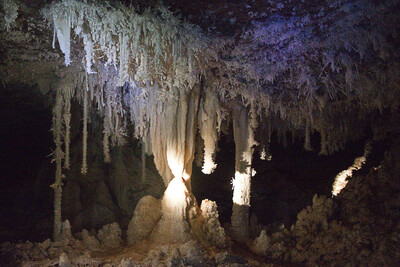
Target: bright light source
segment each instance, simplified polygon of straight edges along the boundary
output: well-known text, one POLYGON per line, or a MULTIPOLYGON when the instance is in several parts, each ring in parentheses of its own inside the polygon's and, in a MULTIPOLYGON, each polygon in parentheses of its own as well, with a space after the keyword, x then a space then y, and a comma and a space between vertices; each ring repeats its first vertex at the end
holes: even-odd
POLYGON ((353 166, 352 166, 347 169, 339 173, 335 178, 332 188, 332 194, 333 196, 337 196, 340 192, 346 186, 348 182, 347 178, 352 176, 353 168, 353 166))
POLYGON ((234 204, 243 205, 245 205, 249 206, 250 202, 250 185, 251 173, 251 169, 249 166, 244 174, 237 171, 235 172, 235 176, 232 180, 233 194, 233 200, 234 204))
POLYGON ((341 191, 346 186, 348 182, 347 178, 352 176, 354 170, 359 170, 366 161, 366 159, 369 154, 371 150, 371 146, 370 142, 367 142, 364 149, 364 155, 355 159, 353 165, 352 165, 347 169, 339 173, 335 178, 332 188, 332 194, 333 196, 337 196, 341 191))
POLYGON ((159 242, 165 244, 185 242, 190 239, 189 234, 189 226, 187 222, 187 208, 190 204, 191 199, 190 194, 185 184, 185 180, 180 177, 178 178, 174 178, 169 184, 164 194, 162 201, 162 217, 159 226, 154 235, 154 238, 159 242))
POLYGON ((163 216, 167 216, 184 218, 185 216, 186 207, 188 206, 190 201, 189 192, 186 186, 185 182, 183 178, 179 177, 180 178, 174 178, 169 184, 164 194, 162 202, 163 210, 163 216))

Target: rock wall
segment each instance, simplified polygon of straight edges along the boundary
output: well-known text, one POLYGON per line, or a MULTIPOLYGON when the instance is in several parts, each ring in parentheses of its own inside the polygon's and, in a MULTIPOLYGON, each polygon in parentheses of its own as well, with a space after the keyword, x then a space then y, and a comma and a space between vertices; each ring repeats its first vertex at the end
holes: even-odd
MULTIPOLYGON (((74 230, 98 228, 104 225, 115 221, 119 222, 122 228, 126 229, 138 202, 144 195, 150 195, 159 198, 162 196, 164 189, 163 181, 157 172, 151 160, 147 160, 145 180, 143 182, 141 173, 142 167, 142 163, 140 157, 140 149, 128 146, 112 149, 112 161, 109 165, 102 162, 102 149, 101 140, 89 139, 88 150, 88 171, 86 175, 80 174, 80 161, 79 154, 72 152, 73 155, 70 173, 65 173, 67 177, 63 189, 63 217, 70 220, 74 230)), ((81 149, 81 143, 77 142, 72 149, 77 150, 81 149)))
POLYGON ((396 266, 400 260, 400 250, 399 219, 400 200, 398 194, 400 187, 400 146, 398 140, 394 139, 394 145, 391 151, 386 153, 385 160, 378 166, 373 168, 366 174, 356 173, 349 181, 347 186, 334 199, 315 195, 312 204, 298 214, 297 222, 289 229, 272 230, 262 231, 261 235, 255 240, 251 247, 254 252, 271 258, 289 261, 299 264, 304 263, 311 266, 322 265, 334 265, 343 266, 348 264, 352 266, 380 266, 396 266))

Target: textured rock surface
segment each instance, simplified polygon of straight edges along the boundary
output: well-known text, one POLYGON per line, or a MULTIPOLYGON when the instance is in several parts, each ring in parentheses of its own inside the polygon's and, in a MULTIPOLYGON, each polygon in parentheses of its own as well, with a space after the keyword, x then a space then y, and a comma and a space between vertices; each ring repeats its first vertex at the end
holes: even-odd
MULTIPOLYGON (((102 226, 116 221, 120 224, 122 229, 126 229, 133 214, 133 212, 139 200, 146 195, 150 195, 160 198, 164 190, 164 186, 161 178, 157 173, 154 167, 150 163, 146 169, 146 179, 142 182, 141 173, 142 163, 138 157, 139 151, 128 147, 112 149, 112 162, 110 166, 102 166, 102 154, 101 141, 94 139, 88 144, 88 156, 94 160, 88 160, 88 172, 85 176, 80 174, 80 170, 79 157, 73 157, 72 159, 70 179, 64 184, 63 210, 65 215, 71 222, 74 229, 78 230, 85 229, 98 228, 102 226)), ((76 143, 73 147, 73 152, 78 154, 81 143, 76 143)))
POLYGON ((91 235, 85 228, 82 232, 82 241, 85 246, 90 250, 99 250, 100 248, 100 243, 96 238, 96 237, 91 235))
POLYGON ((101 244, 107 248, 117 248, 121 245, 122 241, 121 237, 122 233, 118 223, 111 223, 113 224, 106 225, 101 229, 98 232, 97 237, 101 244))
POLYGON ((131 220, 128 227, 127 232, 127 240, 129 244, 134 244, 140 241, 148 236, 153 230, 160 219, 162 215, 161 204, 161 200, 155 198, 151 196, 144 196, 138 203, 135 208, 134 215, 131 220))
POLYGON ((400 239, 398 222, 400 215, 397 211, 400 206, 400 201, 397 193, 400 187, 399 146, 397 142, 390 152, 387 152, 384 160, 378 168, 373 169, 367 174, 357 174, 349 180, 348 185, 341 192, 337 198, 331 199, 324 196, 314 196, 312 205, 300 212, 296 223, 288 230, 271 231, 267 234, 264 230, 255 240, 251 247, 255 253, 267 256, 276 259, 282 259, 298 263, 305 263, 309 265, 375 265, 395 266, 400 260, 400 239))
POLYGON ((221 227, 216 202, 207 199, 202 201, 200 208, 201 212, 201 216, 205 219, 205 224, 204 226, 206 234, 207 244, 211 244, 217 247, 222 248, 226 247, 226 241, 225 230, 221 227))

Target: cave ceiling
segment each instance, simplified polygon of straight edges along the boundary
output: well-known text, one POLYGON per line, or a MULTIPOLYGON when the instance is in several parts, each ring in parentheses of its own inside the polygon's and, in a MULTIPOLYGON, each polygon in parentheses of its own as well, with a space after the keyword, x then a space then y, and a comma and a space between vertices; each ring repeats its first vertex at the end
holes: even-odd
MULTIPOLYGON (((126 7, 132 7, 137 15, 160 17, 159 6, 166 6, 183 30, 177 38, 184 36, 186 32, 198 40, 193 43, 199 51, 197 59, 199 79, 187 82, 190 86, 200 80, 218 93, 218 97, 228 109, 238 99, 246 106, 253 102, 258 113, 276 117, 303 131, 308 125, 320 132, 335 129, 340 137, 333 138, 338 144, 354 137, 357 133, 349 134, 351 126, 366 127, 361 122, 374 113, 398 109, 400 76, 399 51, 400 44, 399 1, 394 0, 380 1, 365 0, 351 1, 190 1, 172 0, 168 1, 87 1, 96 5, 107 6, 111 9, 127 11, 126 7)), ((3 83, 14 83, 37 84, 43 93, 51 92, 59 78, 71 73, 71 68, 65 67, 64 54, 57 45, 52 49, 54 29, 52 19, 46 16, 44 11, 55 1, 25 1, 15 1, 18 6, 16 17, 12 17, 7 4, 14 1, 5 1, 1 10, 1 26, 0 71, 3 83)), ((81 33, 71 36, 71 55, 73 68, 82 70, 81 62, 85 55, 84 39, 81 33)), ((99 71, 106 57, 97 51, 92 65, 99 71)))

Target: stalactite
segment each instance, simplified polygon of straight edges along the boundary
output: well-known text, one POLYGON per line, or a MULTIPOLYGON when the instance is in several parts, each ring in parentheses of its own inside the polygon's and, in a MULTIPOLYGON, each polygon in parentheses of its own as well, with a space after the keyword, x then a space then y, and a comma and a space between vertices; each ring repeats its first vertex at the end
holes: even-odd
POLYGON ((114 146, 123 146, 127 143, 126 136, 126 120, 122 117, 121 113, 123 112, 119 113, 116 108, 114 108, 113 111, 113 126, 114 126, 112 138, 112 142, 114 146))
POLYGON ((57 92, 55 105, 53 108, 53 126, 52 130, 56 147, 54 154, 54 159, 52 160, 56 162, 55 182, 51 186, 54 191, 54 226, 53 233, 55 241, 59 241, 61 232, 62 224, 61 210, 62 192, 62 180, 63 176, 62 171, 62 160, 64 156, 62 149, 62 117, 63 101, 61 92, 61 88, 58 88, 57 92))
POLYGON ((107 163, 111 163, 110 144, 110 138, 112 126, 111 117, 112 117, 111 96, 110 90, 107 89, 108 83, 106 87, 105 85, 105 95, 106 101, 104 110, 103 129, 103 152, 104 162, 107 163))
POLYGON ((103 152, 104 162, 107 163, 111 163, 111 158, 109 144, 109 133, 105 126, 104 128, 103 133, 103 152))
POLYGON ((240 105, 234 108, 232 116, 233 116, 233 128, 235 144, 235 176, 232 182, 233 190, 233 207, 231 220, 235 239, 241 242, 248 240, 249 234, 249 216, 250 198, 252 152, 252 147, 255 143, 253 136, 253 132, 247 108, 240 105))
POLYGON ((200 105, 199 120, 199 128, 200 134, 204 142, 204 158, 202 172, 206 174, 210 174, 213 172, 217 165, 214 161, 217 148, 218 135, 220 130, 221 118, 221 114, 219 106, 218 99, 215 93, 209 90, 205 92, 205 97, 200 105))
MULTIPOLYGON (((157 168, 164 179, 166 185, 176 175, 189 179, 191 174, 199 103, 199 90, 200 78, 204 72, 203 63, 215 56, 206 37, 200 33, 199 29, 174 18, 173 14, 161 6, 154 12, 139 14, 133 9, 126 12, 125 8, 88 3, 72 0, 64 0, 51 5, 42 11, 45 17, 53 21, 60 48, 65 56, 65 65, 70 64, 70 31, 83 39, 86 56, 86 75, 91 72, 92 63, 96 63, 95 47, 102 52, 108 64, 114 65, 117 71, 106 80, 105 93, 110 102, 107 104, 103 139, 104 155, 105 161, 110 161, 109 145, 121 145, 125 143, 126 118, 122 100, 121 86, 129 82, 134 91, 141 91, 141 95, 133 94, 129 104, 131 120, 135 125, 135 137, 143 138, 145 134, 149 136, 149 145, 153 153, 157 168), (150 85, 157 99, 149 100, 147 94, 150 85), (187 36, 184 38, 175 38, 178 36, 187 36), (178 97, 177 103, 172 99, 178 97), (154 105, 147 105, 152 101, 154 105), (110 38, 112 35, 119 38, 110 38)), ((87 136, 87 92, 85 92, 83 103, 84 109, 82 173, 86 172, 87 136)), ((213 145, 207 145, 207 158, 212 158, 215 147, 215 141, 213 145)), ((91 99, 96 95, 90 87, 91 99)), ((99 72, 99 66, 95 66, 99 72)))
POLYGON ((141 156, 142 168, 141 178, 142 184, 143 185, 145 184, 146 176, 146 152, 147 150, 146 145, 147 147, 146 142, 142 142, 141 156))
POLYGON ((187 115, 184 132, 185 136, 184 149, 185 153, 184 154, 184 163, 183 176, 182 176, 185 180, 188 188, 191 193, 191 187, 190 178, 192 174, 192 166, 194 158, 195 148, 195 139, 197 130, 198 120, 198 113, 200 93, 200 85, 198 84, 192 88, 190 92, 184 92, 187 96, 187 115))
POLYGON ((204 156, 204 141, 201 137, 199 133, 196 137, 196 141, 195 143, 196 147, 195 154, 195 164, 197 167, 201 167, 203 166, 204 156))
MULTIPOLYGON (((155 95, 151 96, 152 110, 150 113, 150 136, 155 165, 163 179, 166 186, 175 177, 182 177, 188 181, 192 172, 192 164, 194 157, 194 151, 198 110, 199 104, 199 85, 196 85, 190 92, 183 88, 180 89, 176 88, 170 91, 170 99, 163 102, 159 100, 159 96, 155 95)), ((190 182, 188 186, 190 191, 190 182)))
POLYGON ((271 123, 270 118, 267 113, 267 115, 265 119, 261 124, 261 126, 258 133, 257 134, 258 139, 259 137, 260 146, 258 151, 260 156, 261 161, 262 160, 266 160, 270 161, 272 158, 270 151, 271 127, 271 123))
POLYGON ((85 75, 86 76, 85 80, 86 85, 84 89, 83 102, 83 136, 82 155, 82 160, 81 173, 86 175, 87 171, 87 142, 88 134, 87 130, 88 118, 88 80, 87 71, 85 75))
POLYGON ((271 119, 269 119, 268 123, 267 136, 268 140, 266 146, 265 145, 266 155, 266 159, 269 161, 273 160, 272 159, 272 154, 270 148, 271 144, 272 132, 272 126, 271 119))
POLYGON ((75 34, 84 39, 86 54, 87 71, 90 72, 91 63, 95 61, 94 47, 101 50, 107 63, 113 65, 119 69, 116 85, 123 86, 126 82, 134 80, 143 84, 147 82, 156 82, 163 88, 182 87, 191 88, 200 81, 201 74, 205 73, 204 64, 217 56, 210 45, 210 41, 198 28, 178 19, 167 9, 161 6, 143 13, 138 13, 136 9, 119 6, 74 0, 61 0, 53 3, 42 11, 43 15, 49 20, 53 21, 61 49, 65 56, 65 64, 70 65, 70 40, 71 28, 75 34))
POLYGON ((17 3, 15 1, 11 0, 3 0, 2 3, 3 8, 5 13, 4 16, 4 22, 7 32, 10 31, 12 25, 16 23, 15 22, 18 16, 18 11, 19 7, 17 3))
POLYGON ((310 130, 310 126, 307 124, 305 131, 305 135, 304 148, 306 151, 311 151, 313 150, 311 146, 310 135, 311 135, 310 130))
POLYGON ((254 99, 252 98, 250 102, 250 110, 249 114, 250 120, 250 130, 251 128, 250 134, 252 141, 252 145, 257 145, 257 144, 254 138, 254 131, 257 129, 258 125, 257 118, 257 114, 256 110, 255 103, 254 99))
MULTIPOLYGON (((150 135, 152 147, 152 151, 154 158, 154 162, 159 173, 163 179, 165 185, 167 186, 169 182, 173 179, 173 175, 171 170, 168 165, 166 153, 167 149, 167 137, 168 139, 167 127, 172 127, 172 125, 168 125, 167 120, 167 113, 168 111, 162 102, 156 100, 156 96, 153 97, 149 100, 152 101, 151 105, 155 111, 149 113, 151 122, 150 125, 150 135)), ((176 103, 172 103, 167 105, 170 107, 176 103)))
POLYGON ((87 34, 83 34, 84 48, 84 49, 86 53, 85 59, 86 63, 86 70, 89 74, 94 73, 92 69, 92 63, 93 43, 91 39, 91 36, 87 34))
POLYGON ((271 143, 272 133, 272 127, 271 118, 268 122, 268 133, 267 131, 268 137, 268 143, 271 143))
MULTIPOLYGON (((153 101, 149 96, 148 91, 158 90, 158 87, 153 87, 148 84, 143 88, 139 87, 137 83, 133 82, 129 88, 129 102, 130 120, 134 125, 134 137, 138 139, 148 139, 149 129, 148 125, 149 123, 148 119, 150 118, 149 114, 145 114, 150 111, 149 102, 153 101)), ((149 145, 146 147, 150 149, 149 145)), ((146 141, 148 145, 150 143, 146 141)), ((148 151, 145 152, 148 153, 148 151)))
POLYGON ((71 88, 64 88, 63 92, 64 104, 64 116, 63 114, 65 129, 65 141, 64 139, 65 147, 65 151, 64 168, 68 170, 70 169, 70 132, 71 112, 71 99, 73 95, 73 89, 71 88))
POLYGON ((60 14, 54 13, 53 14, 53 18, 55 30, 57 34, 57 37, 61 51, 64 53, 65 59, 65 64, 66 66, 70 65, 71 61, 70 56, 70 37, 71 33, 70 22, 69 17, 60 14))
POLYGON ((128 48, 129 44, 128 43, 129 38, 128 36, 124 34, 120 34, 119 37, 119 43, 120 47, 119 52, 120 50, 119 65, 120 65, 118 81, 117 86, 123 86, 127 80, 128 81, 129 81, 129 77, 128 73, 129 63, 130 50, 128 48))

